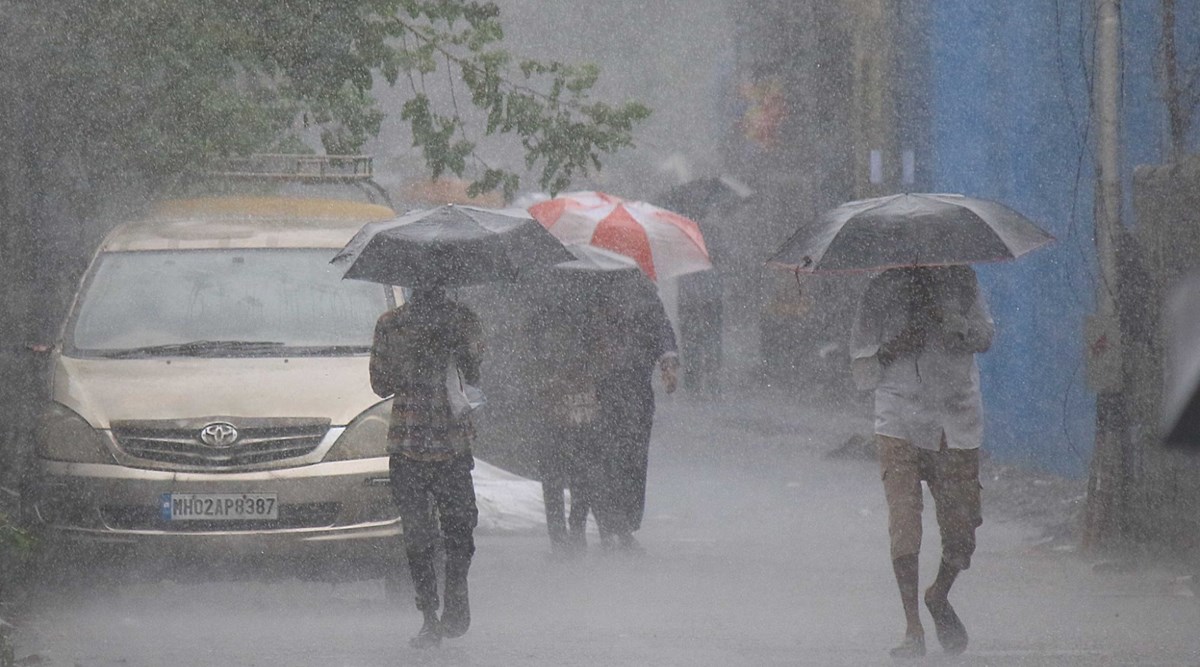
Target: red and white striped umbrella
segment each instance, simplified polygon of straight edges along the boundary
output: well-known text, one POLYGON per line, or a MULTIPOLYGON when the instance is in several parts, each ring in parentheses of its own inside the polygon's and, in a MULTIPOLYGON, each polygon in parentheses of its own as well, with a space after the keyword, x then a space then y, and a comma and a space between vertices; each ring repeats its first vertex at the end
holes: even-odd
POLYGON ((678 214, 644 202, 626 200, 600 192, 573 192, 535 204, 528 209, 531 215, 566 245, 589 244, 631 257, 651 279, 668 278, 712 268, 702 234, 697 223, 678 214))

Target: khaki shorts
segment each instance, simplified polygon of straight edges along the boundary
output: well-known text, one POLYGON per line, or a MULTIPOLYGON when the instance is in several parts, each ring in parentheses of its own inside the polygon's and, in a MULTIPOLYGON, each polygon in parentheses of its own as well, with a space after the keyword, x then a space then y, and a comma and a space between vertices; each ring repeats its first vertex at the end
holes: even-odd
POLYGON ((937 451, 918 448, 903 440, 877 435, 884 488, 889 510, 889 530, 892 559, 919 554, 921 544, 923 499, 921 481, 926 482, 933 498, 942 541, 942 561, 963 570, 969 567, 976 545, 975 531, 982 523, 978 449, 949 449, 944 445, 937 451))

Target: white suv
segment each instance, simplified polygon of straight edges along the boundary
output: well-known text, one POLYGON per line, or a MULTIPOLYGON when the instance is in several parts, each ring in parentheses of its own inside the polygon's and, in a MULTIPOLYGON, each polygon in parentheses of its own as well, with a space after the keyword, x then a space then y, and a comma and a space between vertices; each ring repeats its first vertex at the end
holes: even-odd
POLYGON ((50 537, 176 546, 192 551, 214 548, 223 553, 305 549, 303 545, 389 551, 398 549, 399 519, 390 496, 385 445, 389 404, 371 393, 367 363, 376 317, 396 304, 398 289, 343 279, 329 261, 363 224, 395 216, 389 207, 327 199, 213 196, 162 202, 144 219, 123 224, 107 235, 87 272, 52 356, 51 402, 42 416, 35 449, 29 512, 50 537))

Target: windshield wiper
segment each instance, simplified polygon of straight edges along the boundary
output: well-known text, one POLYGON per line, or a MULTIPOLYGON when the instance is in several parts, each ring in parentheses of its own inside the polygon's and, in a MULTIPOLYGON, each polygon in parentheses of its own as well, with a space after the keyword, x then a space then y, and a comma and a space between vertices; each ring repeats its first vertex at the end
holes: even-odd
POLYGON ((283 347, 284 343, 272 341, 201 340, 184 343, 148 346, 101 352, 102 356, 113 358, 127 358, 169 356, 206 356, 227 353, 236 353, 240 354, 267 351, 283 347))
POLYGON ((289 350, 297 356, 310 356, 364 354, 370 352, 372 346, 368 345, 325 345, 321 346, 298 346, 289 350))

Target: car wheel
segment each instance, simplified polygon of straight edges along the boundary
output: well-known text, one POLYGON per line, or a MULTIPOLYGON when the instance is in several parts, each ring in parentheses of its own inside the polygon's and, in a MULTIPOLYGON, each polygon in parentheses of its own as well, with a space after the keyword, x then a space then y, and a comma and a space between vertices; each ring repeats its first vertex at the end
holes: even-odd
POLYGON ((412 602, 415 593, 408 573, 406 568, 396 568, 384 574, 384 593, 385 599, 390 605, 398 606, 412 602))

